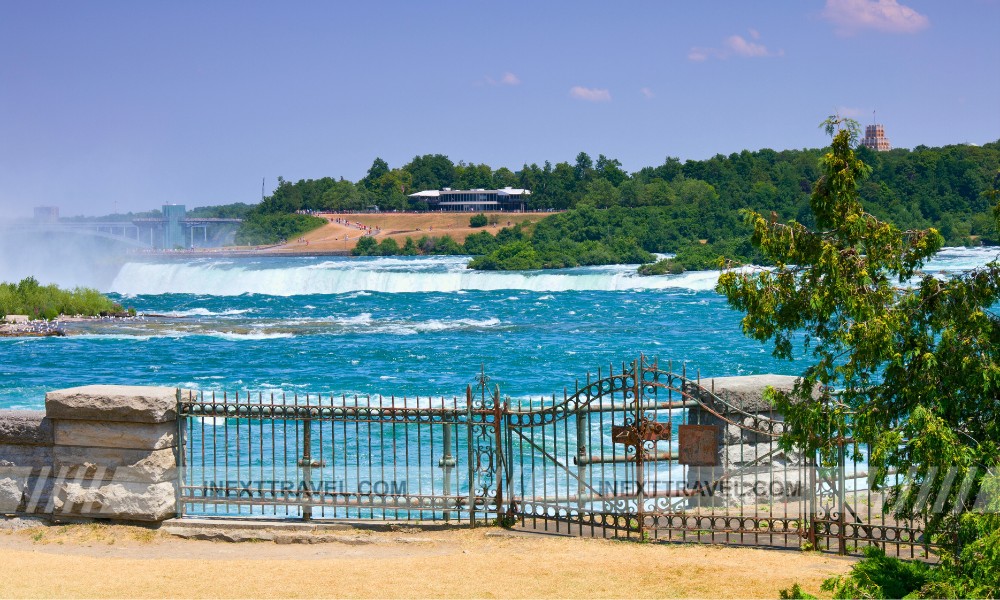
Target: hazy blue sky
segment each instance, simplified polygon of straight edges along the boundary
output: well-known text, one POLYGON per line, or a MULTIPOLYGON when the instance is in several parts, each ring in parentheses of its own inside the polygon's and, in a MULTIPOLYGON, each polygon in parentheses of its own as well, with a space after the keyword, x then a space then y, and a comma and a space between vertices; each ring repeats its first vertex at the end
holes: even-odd
POLYGON ((823 146, 827 142, 817 124, 834 111, 871 123, 873 109, 895 147, 995 142, 1000 136, 1000 1, 863 0, 586 2, 249 2, 197 1, 61 2, 0 0, 0 212, 26 217, 36 205, 56 205, 66 215, 149 209, 170 201, 193 206, 259 200, 262 177, 271 191, 279 175, 291 180, 331 176, 360 179, 377 155, 399 167, 417 154, 442 153, 454 159, 519 169, 523 163, 572 160, 579 151, 619 158, 628 171, 661 163, 668 155, 690 160, 758 148, 791 149, 823 146))

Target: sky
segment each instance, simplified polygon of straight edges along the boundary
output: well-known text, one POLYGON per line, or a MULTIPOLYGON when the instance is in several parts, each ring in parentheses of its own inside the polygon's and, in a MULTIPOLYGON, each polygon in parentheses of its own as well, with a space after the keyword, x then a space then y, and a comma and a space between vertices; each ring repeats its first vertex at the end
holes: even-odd
POLYGON ((668 157, 697 160, 744 150, 819 148, 828 143, 818 123, 833 113, 883 125, 894 148, 992 142, 1000 138, 1000 0, 929 0, 609 1, 273 2, 234 1, 66 2, 0 0, 0 216, 27 217, 35 206, 58 206, 63 216, 149 210, 169 202, 197 206, 257 201, 277 185, 277 178, 363 177, 376 156, 398 168, 417 155, 441 153, 456 161, 519 169, 523 164, 572 161, 580 151, 619 159, 628 171, 661 164, 668 157))

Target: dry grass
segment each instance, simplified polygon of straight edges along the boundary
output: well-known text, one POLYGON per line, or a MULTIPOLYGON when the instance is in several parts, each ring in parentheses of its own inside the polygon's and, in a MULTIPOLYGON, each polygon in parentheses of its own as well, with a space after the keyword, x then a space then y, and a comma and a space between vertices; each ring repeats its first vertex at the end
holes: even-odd
POLYGON ((381 230, 376 239, 394 238, 401 246, 409 236, 416 241, 422 236, 441 237, 447 234, 461 244, 467 236, 478 231, 487 231, 494 235, 509 222, 515 224, 527 221, 534 224, 552 213, 486 213, 489 219, 495 216, 498 225, 474 229, 469 226, 469 220, 473 213, 381 213, 377 214, 322 214, 332 222, 303 236, 303 241, 291 240, 284 246, 277 248, 271 252, 296 251, 340 251, 352 249, 361 235, 360 229, 344 226, 333 222, 336 218, 341 217, 381 230))
POLYGON ((0 597, 330 597, 375 598, 423 597, 446 598, 549 598, 649 597, 778 598, 778 591, 798 581, 806 591, 817 592, 823 578, 846 572, 850 560, 811 553, 685 545, 640 544, 600 540, 533 537, 487 537, 484 530, 419 533, 426 543, 406 544, 398 542, 399 534, 374 534, 377 543, 362 546, 324 545, 229 544, 164 538, 135 539, 139 532, 79 528, 50 535, 64 540, 62 545, 31 541, 35 531, 0 537, 0 597))
POLYGON ((58 545, 103 544, 112 545, 123 542, 131 542, 147 544, 159 540, 166 539, 167 535, 156 529, 135 526, 117 525, 112 525, 95 523, 34 527, 16 530, 7 530, 2 533, 28 539, 37 544, 44 545, 53 544, 58 545))

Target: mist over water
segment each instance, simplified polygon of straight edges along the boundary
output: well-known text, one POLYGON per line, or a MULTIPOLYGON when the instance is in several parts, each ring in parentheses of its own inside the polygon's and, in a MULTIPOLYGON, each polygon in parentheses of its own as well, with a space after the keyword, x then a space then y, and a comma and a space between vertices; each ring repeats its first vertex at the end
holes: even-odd
POLYGON ((54 284, 68 288, 83 286, 108 291, 113 280, 127 259, 126 246, 107 239, 71 233, 44 233, 16 223, 0 223, 0 281, 19 281, 26 277, 33 276, 43 284, 54 284))

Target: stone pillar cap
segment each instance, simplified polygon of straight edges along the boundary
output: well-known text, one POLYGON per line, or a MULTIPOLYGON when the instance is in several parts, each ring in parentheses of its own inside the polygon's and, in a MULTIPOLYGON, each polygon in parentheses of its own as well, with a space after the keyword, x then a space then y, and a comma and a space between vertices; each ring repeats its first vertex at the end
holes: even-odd
POLYGON ((47 416, 52 419, 89 420, 143 423, 162 423, 176 420, 179 389, 169 387, 102 385, 89 385, 47 392, 45 402, 47 416))
POLYGON ((763 398, 763 392, 769 386, 781 391, 791 391, 799 377, 795 376, 768 374, 762 375, 738 376, 701 379, 700 384, 702 388, 710 392, 714 390, 715 395, 723 399, 736 409, 751 413, 768 411, 773 410, 773 406, 763 398))

